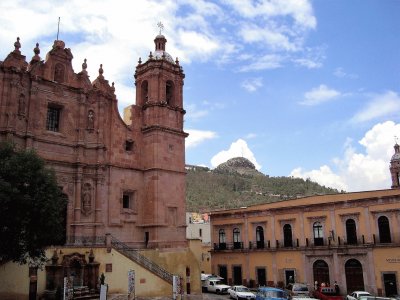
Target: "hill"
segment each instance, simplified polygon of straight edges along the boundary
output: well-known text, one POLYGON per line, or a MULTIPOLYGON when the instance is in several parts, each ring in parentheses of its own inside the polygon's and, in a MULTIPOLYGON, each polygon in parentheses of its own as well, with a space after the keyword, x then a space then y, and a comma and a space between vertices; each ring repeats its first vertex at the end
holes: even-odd
POLYGON ((336 189, 328 188, 308 179, 304 180, 300 178, 286 177, 271 177, 256 170, 254 165, 247 159, 241 157, 231 159, 212 170, 205 167, 191 166, 187 166, 186 189, 186 197, 187 211, 203 212, 215 209, 228 208, 235 208, 257 204, 278 201, 288 199, 319 194, 328 194, 339 193, 336 189))

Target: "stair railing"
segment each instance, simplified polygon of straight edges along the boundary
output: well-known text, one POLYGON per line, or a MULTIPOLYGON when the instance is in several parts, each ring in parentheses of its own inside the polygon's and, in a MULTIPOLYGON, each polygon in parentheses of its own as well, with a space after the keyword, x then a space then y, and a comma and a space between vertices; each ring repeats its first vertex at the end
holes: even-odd
POLYGON ((173 283, 173 275, 154 262, 139 253, 137 250, 130 247, 124 243, 116 239, 115 237, 111 236, 111 245, 125 255, 146 269, 150 271, 166 281, 171 284, 173 283))

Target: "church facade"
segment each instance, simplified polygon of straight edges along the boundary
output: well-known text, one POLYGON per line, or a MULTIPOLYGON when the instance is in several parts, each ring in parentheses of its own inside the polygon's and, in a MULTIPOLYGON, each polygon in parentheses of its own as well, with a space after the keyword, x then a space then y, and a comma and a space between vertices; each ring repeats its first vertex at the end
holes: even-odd
POLYGON ((68 245, 102 239, 106 233, 135 248, 167 248, 186 247, 185 200, 185 139, 187 135, 183 130, 183 96, 184 72, 178 60, 174 61, 165 50, 166 38, 160 34, 155 39, 155 50, 144 63, 139 61, 135 71, 136 103, 125 110, 125 123, 118 113, 114 84, 110 85, 103 75, 104 70, 100 64, 98 77, 91 83, 86 70, 86 58, 79 73, 75 73, 72 67, 73 52, 60 40, 56 40, 52 48, 42 60, 38 43, 33 50, 33 57, 29 61, 20 51, 19 37, 14 45, 14 50, 0 64, 0 141, 9 140, 21 148, 33 148, 56 173, 59 185, 68 201, 66 215, 66 238, 68 245))

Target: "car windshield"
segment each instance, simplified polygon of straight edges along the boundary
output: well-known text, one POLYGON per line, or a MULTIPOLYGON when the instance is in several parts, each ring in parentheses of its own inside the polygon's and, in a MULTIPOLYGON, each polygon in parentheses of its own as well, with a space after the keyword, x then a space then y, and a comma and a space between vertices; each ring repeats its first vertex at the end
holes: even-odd
POLYGON ((267 298, 285 298, 285 296, 284 292, 280 291, 274 291, 266 290, 268 291, 262 290, 259 293, 260 296, 267 298))
POLYGON ((327 295, 336 295, 336 290, 332 288, 322 288, 321 291, 322 294, 327 295))
POLYGON ((300 285, 302 286, 296 286, 296 284, 293 288, 293 291, 308 291, 308 287, 306 286, 300 285))
POLYGON ((246 287, 238 287, 237 290, 239 292, 250 292, 250 290, 246 287))

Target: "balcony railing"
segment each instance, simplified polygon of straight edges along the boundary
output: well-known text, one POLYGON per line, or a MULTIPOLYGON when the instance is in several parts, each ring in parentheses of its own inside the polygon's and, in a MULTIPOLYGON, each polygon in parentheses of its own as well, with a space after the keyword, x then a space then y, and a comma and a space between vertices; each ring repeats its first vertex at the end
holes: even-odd
POLYGON ((239 250, 254 251, 266 251, 271 250, 276 251, 276 249, 303 249, 305 250, 315 248, 321 249, 334 247, 338 248, 359 247, 393 246, 400 245, 400 237, 396 239, 397 243, 392 240, 388 241, 387 240, 380 242, 381 241, 372 234, 371 239, 367 240, 363 234, 357 238, 349 239, 340 236, 336 236, 334 240, 332 237, 317 238, 307 237, 302 241, 296 238, 292 239, 290 244, 290 240, 279 240, 272 241, 268 240, 260 241, 249 241, 247 245, 242 242, 232 243, 214 243, 214 251, 228 250, 231 251, 239 250))
POLYGON ((243 242, 234 242, 232 243, 214 243, 214 250, 239 250, 244 249, 244 245, 243 242))

